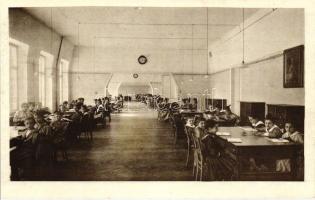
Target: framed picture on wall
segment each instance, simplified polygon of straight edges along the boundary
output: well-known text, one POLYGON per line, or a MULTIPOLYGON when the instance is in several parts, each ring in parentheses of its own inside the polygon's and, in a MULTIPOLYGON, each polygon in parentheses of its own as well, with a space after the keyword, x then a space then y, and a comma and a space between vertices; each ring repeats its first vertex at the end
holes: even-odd
POLYGON ((304 45, 299 46, 284 50, 284 66, 283 73, 284 71, 283 80, 283 84, 284 88, 300 88, 304 87, 304 45))

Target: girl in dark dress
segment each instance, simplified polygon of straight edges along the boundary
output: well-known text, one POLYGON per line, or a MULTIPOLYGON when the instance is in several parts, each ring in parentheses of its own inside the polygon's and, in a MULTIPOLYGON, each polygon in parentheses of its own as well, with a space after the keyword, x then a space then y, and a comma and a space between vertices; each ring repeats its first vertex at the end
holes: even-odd
POLYGON ((35 155, 36 160, 38 169, 38 178, 40 179, 50 174, 50 172, 52 165, 52 161, 53 151, 52 144, 53 138, 52 131, 51 127, 47 124, 42 115, 35 115, 35 120, 37 124, 37 128, 36 128, 38 133, 37 142, 37 147, 35 155))

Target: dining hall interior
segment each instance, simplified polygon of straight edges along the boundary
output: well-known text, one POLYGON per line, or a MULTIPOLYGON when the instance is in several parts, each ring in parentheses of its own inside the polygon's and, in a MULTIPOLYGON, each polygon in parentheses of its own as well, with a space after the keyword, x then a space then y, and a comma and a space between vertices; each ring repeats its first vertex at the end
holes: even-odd
POLYGON ((10 181, 258 181, 304 181, 304 127, 305 109, 304 68, 304 9, 300 8, 155 7, 23 7, 9 9, 10 121, 10 181))

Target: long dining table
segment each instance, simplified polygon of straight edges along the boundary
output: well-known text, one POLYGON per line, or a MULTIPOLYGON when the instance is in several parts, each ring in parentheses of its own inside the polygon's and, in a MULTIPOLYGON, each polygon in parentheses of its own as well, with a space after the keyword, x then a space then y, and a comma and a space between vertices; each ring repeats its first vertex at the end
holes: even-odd
POLYGON ((263 181, 277 181, 288 180, 292 181, 297 180, 297 176, 298 156, 301 156, 301 152, 303 152, 303 145, 286 140, 270 138, 256 133, 258 132, 248 127, 219 127, 215 140, 222 148, 225 156, 230 158, 228 159, 234 162, 229 165, 232 172, 232 180, 241 181, 239 180, 254 181, 260 180, 263 181), (247 161, 251 158, 257 160, 263 160, 272 164, 272 168, 267 170, 257 171, 248 169, 247 161), (287 172, 282 172, 276 171, 276 162, 282 159, 290 159, 291 171, 287 172))

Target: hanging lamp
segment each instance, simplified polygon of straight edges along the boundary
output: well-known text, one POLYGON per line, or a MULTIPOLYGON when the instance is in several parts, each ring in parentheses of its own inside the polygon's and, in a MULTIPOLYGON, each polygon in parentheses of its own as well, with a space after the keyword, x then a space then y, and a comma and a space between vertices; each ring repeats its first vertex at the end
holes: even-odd
POLYGON ((208 44, 208 23, 209 25, 208 20, 208 8, 206 8, 207 10, 206 15, 207 13, 207 26, 206 24, 207 32, 206 30, 207 35, 206 40, 207 38, 207 60, 206 71, 206 75, 203 77, 206 79, 209 77, 208 74, 209 61, 210 51, 208 54, 208 47, 209 49, 208 44))
POLYGON ((193 71, 194 59, 193 56, 194 58, 193 53, 193 36, 194 38, 193 31, 193 25, 192 23, 191 30, 191 78, 189 80, 191 83, 193 80, 193 71))

